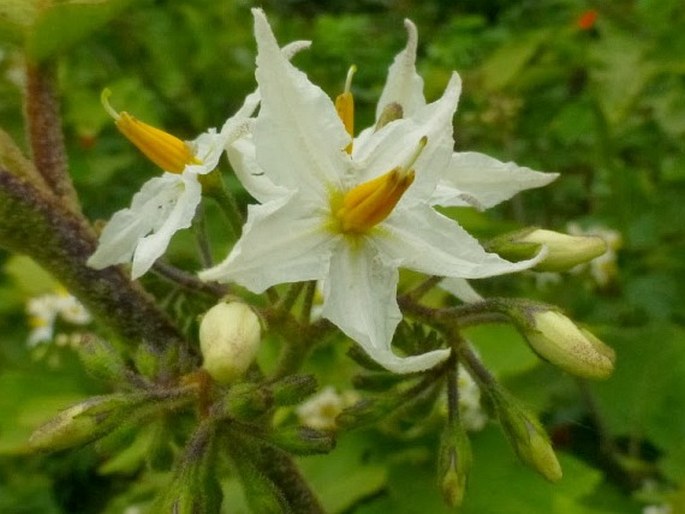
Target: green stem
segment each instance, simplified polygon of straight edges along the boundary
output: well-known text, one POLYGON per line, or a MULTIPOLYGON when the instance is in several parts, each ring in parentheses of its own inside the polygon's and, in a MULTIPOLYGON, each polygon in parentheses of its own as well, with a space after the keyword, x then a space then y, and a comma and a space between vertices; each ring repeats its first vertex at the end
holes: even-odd
POLYGON ((309 324, 311 320, 311 313, 314 299, 316 292, 316 280, 308 281, 307 283, 303 303, 301 318, 305 324, 309 324))
POLYGON ((207 232, 206 215, 204 205, 200 203, 194 224, 194 230, 197 244, 200 256, 201 265, 205 268, 213 267, 213 260, 211 248, 207 232))
POLYGON ((225 216, 233 233, 235 240, 239 238, 242 232, 242 228, 244 223, 244 218, 233 195, 226 186, 219 170, 216 169, 205 175, 201 175, 199 178, 202 185, 203 193, 214 200, 225 216))
POLYGON ((305 284, 304 282, 298 282, 290 285, 285 297, 280 300, 276 308, 284 312, 290 312, 293 306, 303 289, 305 284))
POLYGON ((429 291, 443 280, 443 277, 437 276, 431 276, 416 287, 404 295, 408 299, 414 302, 419 300, 429 291))
POLYGON ((202 293, 219 298, 227 295, 230 291, 230 287, 212 282, 205 282, 200 280, 193 274, 186 272, 168 264, 162 260, 158 260, 153 266, 152 270, 163 278, 189 291, 202 293))

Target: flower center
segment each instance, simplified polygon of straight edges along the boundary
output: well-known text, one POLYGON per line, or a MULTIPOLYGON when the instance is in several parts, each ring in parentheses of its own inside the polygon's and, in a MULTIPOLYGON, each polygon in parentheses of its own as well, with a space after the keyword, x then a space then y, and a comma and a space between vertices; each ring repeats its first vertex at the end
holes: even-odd
POLYGON ((104 108, 113 118, 119 131, 149 159, 165 171, 181 174, 187 165, 199 164, 203 163, 193 153, 187 143, 170 134, 138 120, 126 112, 116 112, 110 105, 108 100, 111 94, 110 89, 104 89, 100 97, 104 108))
MULTIPOLYGON (((351 137, 354 138, 354 99, 351 90, 351 84, 353 76, 356 71, 357 67, 353 65, 349 68, 343 93, 337 96, 335 103, 336 110, 346 130, 351 137)), ((350 143, 346 146, 345 151, 349 154, 351 154, 353 147, 353 142, 351 138, 350 143)))
POLYGON ((343 197, 340 205, 334 208, 334 214, 339 224, 339 230, 346 234, 361 234, 366 232, 388 217, 405 192, 413 182, 415 177, 415 172, 412 167, 423 150, 427 142, 425 135, 420 141, 418 146, 407 162, 376 178, 361 184, 348 191, 343 197))

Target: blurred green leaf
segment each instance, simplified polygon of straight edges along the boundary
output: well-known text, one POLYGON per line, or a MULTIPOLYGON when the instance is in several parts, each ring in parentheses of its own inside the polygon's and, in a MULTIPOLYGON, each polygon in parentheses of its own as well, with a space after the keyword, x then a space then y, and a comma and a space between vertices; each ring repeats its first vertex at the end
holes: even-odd
POLYGON ((66 407, 79 401, 86 396, 78 381, 78 376, 43 371, 40 376, 36 376, 37 370, 31 372, 10 371, 0 374, 0 414, 0 454, 14 454, 30 452, 27 443, 32 432, 41 424, 45 422, 66 407))
POLYGON ((41 61, 65 51, 97 30, 119 14, 130 4, 132 0, 81 0, 69 2, 61 2, 41 11, 36 18, 26 43, 27 56, 37 61, 41 61))
POLYGON ((490 91, 499 91, 509 86, 514 81, 538 50, 553 33, 547 29, 529 32, 514 42, 502 46, 491 55, 480 67, 484 87, 490 91))
POLYGON ((355 432, 340 437, 333 455, 325 456, 312 456, 300 460, 300 466, 305 476, 313 486, 320 498, 327 512, 336 513, 344 512, 361 499, 379 492, 386 482, 386 474, 385 467, 377 462, 365 462, 365 456, 372 448, 372 439, 366 436, 366 432, 355 432))
POLYGON ((471 327, 465 331, 467 338, 473 342, 487 367, 501 379, 528 372, 539 364, 540 360, 532 351, 516 329, 509 325, 490 324, 471 327))

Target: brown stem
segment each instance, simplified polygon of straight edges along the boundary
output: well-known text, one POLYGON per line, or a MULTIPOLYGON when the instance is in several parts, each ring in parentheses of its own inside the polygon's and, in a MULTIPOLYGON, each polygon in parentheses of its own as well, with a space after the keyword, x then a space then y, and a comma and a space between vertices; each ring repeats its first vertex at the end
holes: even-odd
POLYGON ((189 291, 202 293, 219 298, 226 296, 230 291, 230 287, 213 282, 203 282, 194 275, 177 268, 159 259, 153 266, 152 270, 160 276, 169 281, 189 291))
POLYGON ((42 64, 28 63, 26 70, 26 81, 25 104, 29 143, 32 150, 34 164, 50 189, 63 203, 76 212, 81 212, 76 192, 67 171, 67 161, 65 149, 58 101, 55 89, 55 66, 51 64, 42 64))
POLYGON ((118 266, 109 267, 103 270, 94 270, 85 265, 86 261, 96 248, 97 242, 93 231, 82 217, 67 207, 54 196, 38 189, 25 180, 0 167, 0 246, 19 253, 27 254, 55 276, 62 284, 81 300, 92 313, 130 344, 146 343, 158 351, 176 345, 185 346, 183 338, 171 321, 156 305, 153 299, 118 266))

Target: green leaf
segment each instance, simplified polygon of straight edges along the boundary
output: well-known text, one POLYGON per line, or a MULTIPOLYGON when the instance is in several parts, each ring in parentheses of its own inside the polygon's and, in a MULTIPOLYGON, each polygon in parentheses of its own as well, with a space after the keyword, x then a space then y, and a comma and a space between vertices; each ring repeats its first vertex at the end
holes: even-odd
POLYGON ((103 26, 119 14, 130 4, 132 0, 81 0, 65 3, 59 3, 39 13, 27 40, 26 47, 28 56, 37 61, 42 61, 66 50, 103 26))
POLYGON ((502 46, 492 54, 482 66, 480 70, 485 88, 489 90, 501 90, 508 86, 524 68, 538 50, 546 41, 551 34, 547 29, 532 32, 502 46))
POLYGON ((64 374, 51 373, 43 371, 39 376, 37 369, 26 372, 15 371, 3 373, 0 377, 0 433, 0 454, 18 454, 30 452, 27 443, 30 435, 36 427, 56 414, 62 409, 84 398, 85 394, 79 386, 77 377, 64 374))
POLYGON ((345 512, 360 499, 370 496, 381 490, 386 480, 386 472, 384 467, 378 463, 366 461, 364 457, 373 447, 373 441, 368 433, 358 432, 351 434, 346 434, 338 439, 338 445, 332 455, 312 456, 298 462, 305 477, 312 485, 323 504, 326 512, 335 513, 345 512))
POLYGON ((530 349, 516 329, 509 325, 496 325, 492 324, 471 327, 465 330, 466 337, 474 343, 486 366, 501 379, 521 374, 529 371, 539 364, 540 360, 530 349))
POLYGON ((59 284, 52 276, 29 257, 21 255, 15 255, 10 258, 5 265, 4 270, 7 275, 12 279, 16 288, 24 295, 28 297, 33 296, 37 296, 55 291, 59 284))
POLYGON ((0 39, 18 42, 23 38, 25 30, 33 24, 38 14, 40 0, 0 0, 0 39))
MULTIPOLYGON (((507 446, 500 432, 493 427, 472 437, 473 446, 474 466, 468 482, 464 501, 459 514, 529 514, 534 513, 557 514, 591 514, 629 512, 603 508, 588 504, 586 500, 601 485, 602 474, 578 460, 564 454, 559 455, 564 472, 564 478, 556 484, 550 484, 520 464, 507 446)), ((355 511, 355 514, 413 514, 420 512, 435 514, 446 514, 455 512, 442 503, 436 482, 434 465, 430 459, 422 462, 412 460, 396 462, 389 470, 387 493, 378 500, 367 504, 355 511)))

